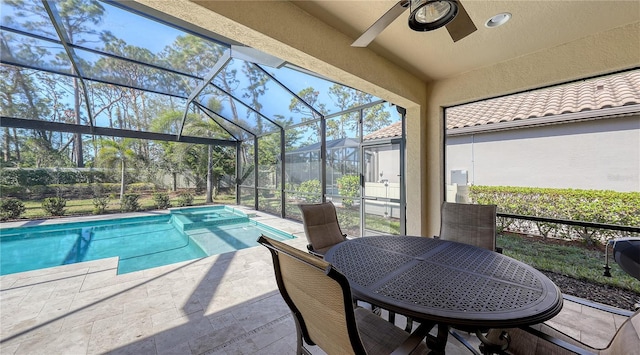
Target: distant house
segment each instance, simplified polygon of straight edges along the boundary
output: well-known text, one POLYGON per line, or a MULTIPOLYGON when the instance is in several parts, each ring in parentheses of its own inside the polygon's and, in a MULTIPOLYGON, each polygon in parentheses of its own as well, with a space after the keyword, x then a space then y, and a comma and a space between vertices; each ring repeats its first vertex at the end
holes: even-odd
MULTIPOLYGON (((326 140, 327 154, 327 177, 329 186, 334 186, 339 177, 346 174, 359 174, 358 166, 360 150, 360 144, 357 139, 349 138, 326 140)), ((297 183, 316 178, 319 174, 317 164, 321 147, 319 142, 286 152, 287 165, 290 171, 288 178, 290 182, 297 183)), ((385 180, 392 183, 399 183, 398 161, 389 161, 390 157, 396 157, 397 153, 392 154, 381 149, 369 163, 374 164, 375 168, 367 170, 375 174, 376 178, 372 177, 366 181, 385 180)), ((382 128, 363 137, 363 142, 370 142, 389 138, 402 137, 402 121, 398 121, 386 127, 382 128)))
MULTIPOLYGON (((446 129, 446 184, 461 189, 469 185, 540 187, 609 190, 624 192, 640 190, 640 69, 597 78, 452 107, 445 109, 446 129)), ((376 168, 367 170, 382 174, 381 178, 368 177, 368 181, 396 184, 399 173, 392 170, 397 166, 396 153, 381 151, 371 162, 376 168)), ((362 142, 400 137, 402 133, 401 121, 364 136, 362 142)), ((357 154, 357 141, 334 140, 329 142, 332 149, 357 154)), ((318 144, 287 153, 288 156, 308 154, 318 144)), ((348 173, 355 171, 353 165, 348 173)), ((306 169, 295 169, 302 173, 306 169)))
MULTIPOLYGON (((357 139, 347 138, 326 140, 327 158, 327 188, 330 193, 337 193, 337 180, 344 175, 358 173, 358 164, 360 143, 357 139)), ((313 143, 285 153, 287 165, 287 182, 295 184, 299 184, 304 181, 316 179, 320 176, 319 165, 320 158, 321 142, 313 143)))
POLYGON ((640 70, 636 70, 598 78, 453 107, 445 109, 446 129, 446 184, 593 189, 623 191, 640 191, 640 70))
MULTIPOLYGON (((399 187, 400 179, 400 166, 398 161, 398 155, 397 151, 392 149, 400 147, 397 145, 379 148, 369 152, 370 156, 364 158, 364 163, 371 165, 365 171, 372 176, 365 176, 365 180, 371 183, 369 187, 373 186, 372 182, 376 182, 390 186, 399 187)), ((373 132, 363 137, 363 143, 369 143, 403 136, 402 135, 402 120, 373 132)), ((393 197, 399 197, 399 189, 394 187, 393 191, 397 191, 398 196, 394 195, 393 197)))

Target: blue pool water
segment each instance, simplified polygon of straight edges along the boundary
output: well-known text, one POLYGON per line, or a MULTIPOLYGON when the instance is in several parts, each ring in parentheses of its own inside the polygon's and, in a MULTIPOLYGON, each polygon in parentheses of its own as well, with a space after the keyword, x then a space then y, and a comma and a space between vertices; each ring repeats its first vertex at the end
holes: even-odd
POLYGON ((257 245, 256 240, 262 234, 281 240, 294 238, 293 236, 250 220, 245 214, 226 206, 211 206, 193 208, 175 209, 166 215, 111 219, 101 221, 65 223, 53 225, 12 228, 4 228, 0 230, 0 275, 8 274, 111 257, 119 257, 118 273, 121 274, 169 264, 237 250, 257 245))

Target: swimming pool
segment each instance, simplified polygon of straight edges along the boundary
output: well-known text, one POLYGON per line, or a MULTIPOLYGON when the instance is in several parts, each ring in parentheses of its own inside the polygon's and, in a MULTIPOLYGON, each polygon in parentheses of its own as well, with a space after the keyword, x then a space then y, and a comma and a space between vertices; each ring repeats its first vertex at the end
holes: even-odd
POLYGON ((8 274, 111 257, 119 257, 118 273, 122 274, 183 261, 229 252, 258 245, 256 241, 261 233, 280 240, 293 239, 293 236, 251 220, 246 214, 228 206, 210 206, 173 209, 167 214, 154 216, 132 217, 86 222, 61 223, 43 226, 32 226, 0 229, 0 275, 8 274))

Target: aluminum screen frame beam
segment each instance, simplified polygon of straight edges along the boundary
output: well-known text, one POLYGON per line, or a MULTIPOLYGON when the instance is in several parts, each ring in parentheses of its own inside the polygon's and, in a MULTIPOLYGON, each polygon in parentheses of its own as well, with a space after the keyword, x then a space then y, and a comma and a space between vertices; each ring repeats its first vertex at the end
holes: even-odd
POLYGON ((192 91, 187 100, 179 133, 176 135, 179 140, 182 134, 188 113, 190 105, 194 102, 195 99, 206 87, 224 67, 231 59, 231 54, 229 49, 224 52, 224 53, 218 60, 212 69, 201 84, 192 91))
POLYGON ((7 127, 24 129, 45 130, 69 133, 77 133, 89 135, 96 135, 153 140, 185 143, 230 146, 235 146, 236 141, 208 138, 188 136, 183 136, 177 139, 174 134, 157 133, 153 132, 128 130, 111 128, 81 125, 57 122, 46 121, 25 119, 0 116, 0 127, 7 127))
MULTIPOLYGON (((89 96, 84 80, 84 76, 80 70, 76 62, 78 60, 74 50, 71 46, 71 42, 67 36, 65 31, 61 26, 61 20, 60 15, 55 7, 50 5, 48 0, 42 0, 43 5, 59 38, 64 49, 68 56, 73 68, 73 70, 76 74, 82 88, 86 108, 89 122, 90 129, 93 130, 94 125, 93 122, 93 116, 89 102, 89 96)), ((79 115, 78 111, 75 115, 79 115)))

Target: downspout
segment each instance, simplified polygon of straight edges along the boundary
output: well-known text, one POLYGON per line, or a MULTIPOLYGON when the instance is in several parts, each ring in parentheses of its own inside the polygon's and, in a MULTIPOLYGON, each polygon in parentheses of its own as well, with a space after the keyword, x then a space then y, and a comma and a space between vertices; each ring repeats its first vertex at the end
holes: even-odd
POLYGON ((236 205, 240 205, 240 169, 239 169, 241 162, 241 143, 240 141, 236 141, 236 159, 235 170, 236 179, 235 177, 236 197, 236 205))
POLYGON ((475 134, 472 134, 471 137, 472 138, 471 145, 471 164, 472 178, 471 185, 475 185, 475 134))
POLYGON ((402 128, 401 132, 400 153, 400 168, 401 166, 400 175, 400 221, 401 219, 400 228, 400 234, 405 236, 406 232, 406 109, 401 107, 397 106, 397 111, 401 114, 402 128))
POLYGON ((326 185, 326 152, 327 148, 326 143, 326 120, 324 116, 322 116, 320 121, 321 135, 321 152, 320 156, 321 170, 320 174, 321 182, 321 202, 326 202, 326 190, 327 192, 326 185))
POLYGON ((285 153, 285 130, 281 126, 280 131, 280 150, 281 172, 280 170, 281 181, 279 189, 280 189, 281 211, 281 218, 286 218, 286 210, 285 181, 286 181, 285 176, 286 172, 285 153))
POLYGON ((257 135, 254 135, 254 208, 256 211, 259 210, 259 193, 258 189, 259 169, 258 162, 259 164, 258 150, 259 152, 258 145, 258 139, 257 135))

